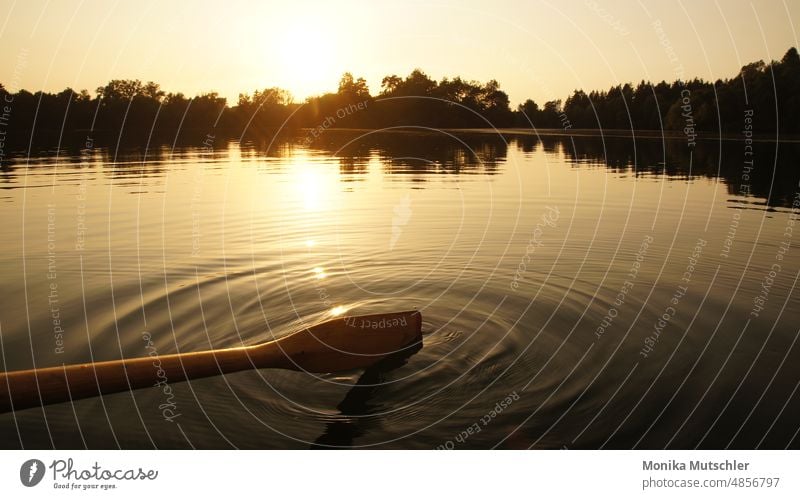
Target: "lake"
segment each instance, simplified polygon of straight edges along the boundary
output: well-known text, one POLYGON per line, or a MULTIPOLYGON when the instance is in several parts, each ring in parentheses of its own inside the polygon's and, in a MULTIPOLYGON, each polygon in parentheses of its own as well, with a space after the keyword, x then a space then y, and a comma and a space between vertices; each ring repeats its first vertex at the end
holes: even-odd
POLYGON ((305 324, 335 315, 418 309, 423 314, 424 347, 409 357, 363 371, 319 375, 277 370, 258 370, 170 385, 172 394, 157 387, 0 415, 0 441, 3 448, 273 448, 346 447, 371 448, 797 448, 800 369, 798 278, 800 270, 800 177, 798 144, 785 142, 701 141, 692 149, 681 139, 433 132, 413 128, 388 132, 329 130, 313 141, 302 131, 265 141, 242 141, 208 137, 189 144, 103 145, 98 142, 13 155, 0 171, 0 214, 5 226, 1 243, 0 359, 5 371, 148 355, 148 342, 161 354, 252 344, 284 335, 305 324))

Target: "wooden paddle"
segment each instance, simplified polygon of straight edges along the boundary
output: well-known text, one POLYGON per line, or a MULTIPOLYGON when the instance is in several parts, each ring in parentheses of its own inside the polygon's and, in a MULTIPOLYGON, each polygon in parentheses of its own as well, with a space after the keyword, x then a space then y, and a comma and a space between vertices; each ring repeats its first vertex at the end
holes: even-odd
POLYGON ((277 340, 252 346, 137 358, 0 373, 0 412, 5 412, 89 397, 234 372, 248 369, 277 368, 322 373, 367 367, 389 355, 421 342, 421 314, 416 311, 337 318, 310 327, 277 340))

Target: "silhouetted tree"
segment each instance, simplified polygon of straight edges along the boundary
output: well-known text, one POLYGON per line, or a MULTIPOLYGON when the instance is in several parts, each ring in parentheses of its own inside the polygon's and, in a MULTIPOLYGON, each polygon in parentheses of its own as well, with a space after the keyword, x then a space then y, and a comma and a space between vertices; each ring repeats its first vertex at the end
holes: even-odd
POLYGON ((370 97, 369 90, 365 79, 361 78, 355 79, 351 73, 347 72, 346 71, 340 80, 337 93, 340 96, 357 100, 358 99, 366 99, 370 97))

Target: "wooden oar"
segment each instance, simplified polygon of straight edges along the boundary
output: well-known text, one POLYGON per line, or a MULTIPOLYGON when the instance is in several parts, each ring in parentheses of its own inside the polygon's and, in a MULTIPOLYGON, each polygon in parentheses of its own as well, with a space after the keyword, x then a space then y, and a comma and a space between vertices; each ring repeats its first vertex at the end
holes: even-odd
POLYGON ((400 351, 421 341, 421 314, 416 311, 337 318, 302 330, 277 340, 252 346, 137 358, 0 373, 0 413, 106 394, 257 368, 278 368, 323 373, 366 367, 393 353, 400 351))

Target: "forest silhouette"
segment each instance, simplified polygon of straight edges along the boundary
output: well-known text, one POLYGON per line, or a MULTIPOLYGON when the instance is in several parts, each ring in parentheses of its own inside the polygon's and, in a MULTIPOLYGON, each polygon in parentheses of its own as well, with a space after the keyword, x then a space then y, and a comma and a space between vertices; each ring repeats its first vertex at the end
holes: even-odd
POLYGON ((294 102, 289 91, 275 87, 242 94, 233 105, 213 91, 190 98, 181 93, 166 93, 157 83, 134 80, 114 80, 90 93, 69 88, 57 93, 18 91, 10 94, 0 83, 5 139, 29 142, 48 136, 120 134, 129 137, 189 137, 221 134, 233 136, 264 136, 279 128, 309 128, 314 136, 330 128, 377 128, 407 126, 446 128, 498 128, 613 129, 682 131, 688 126, 697 131, 733 134, 742 133, 744 112, 752 110, 752 131, 762 134, 790 134, 800 132, 800 57, 795 47, 788 50, 780 61, 747 63, 735 76, 710 82, 699 79, 682 81, 617 85, 602 91, 576 90, 564 100, 550 100, 541 105, 529 99, 512 110, 509 98, 495 79, 484 83, 453 77, 436 81, 417 68, 405 77, 394 75, 383 77, 380 93, 372 96, 365 80, 345 72, 336 92, 308 98, 304 103, 294 102))

